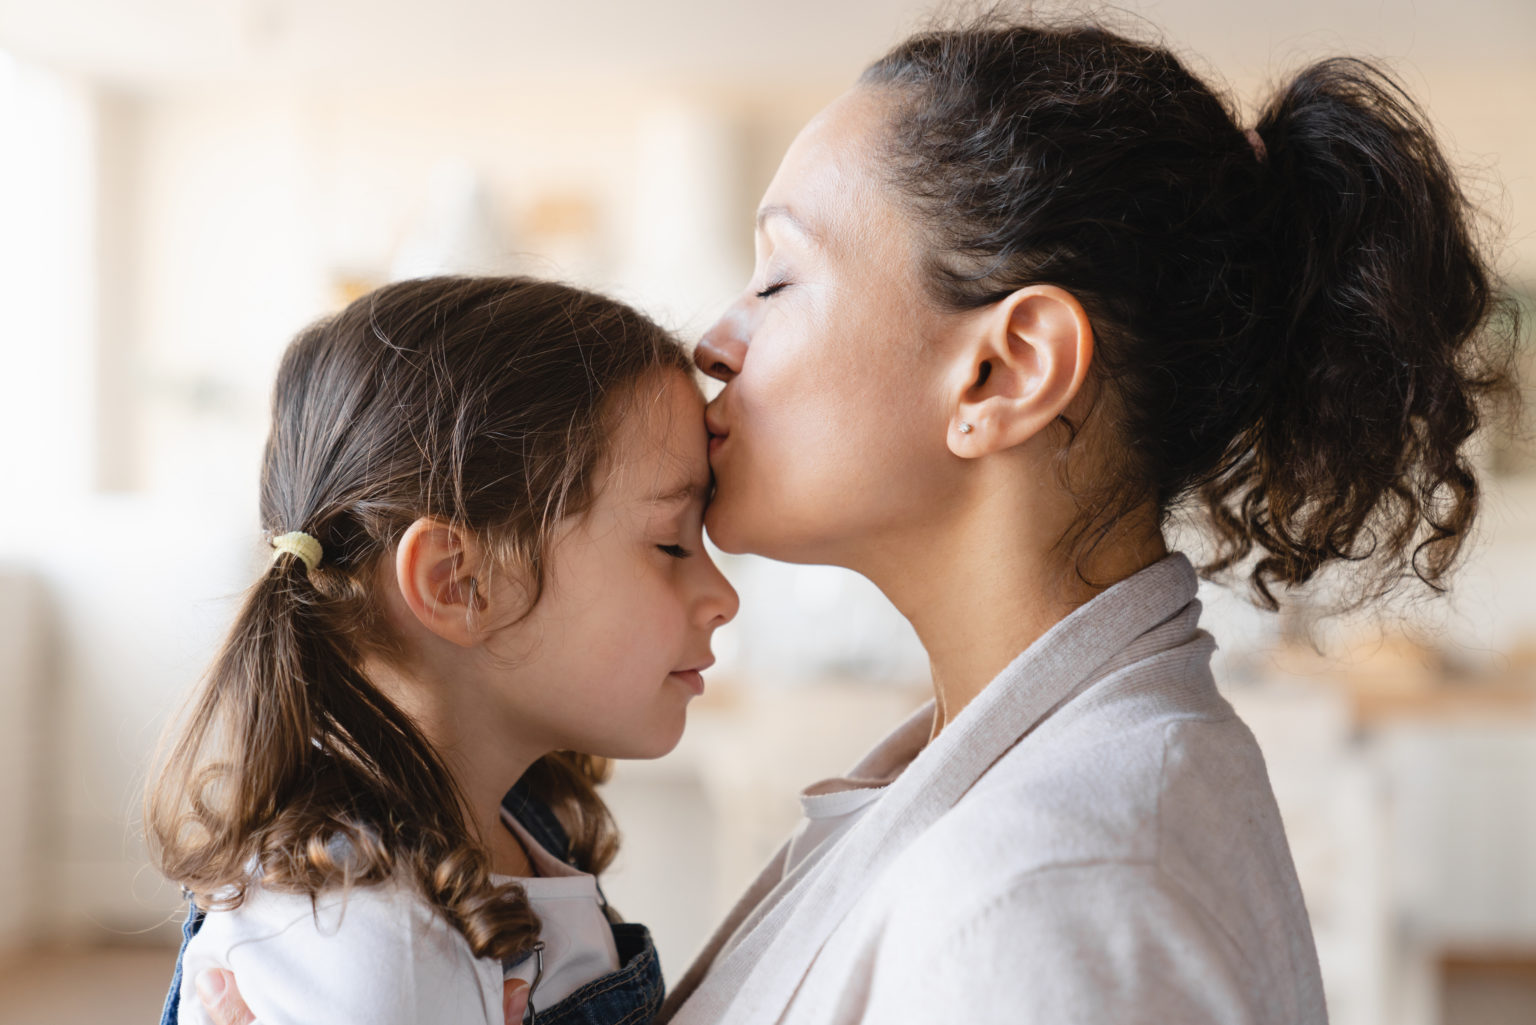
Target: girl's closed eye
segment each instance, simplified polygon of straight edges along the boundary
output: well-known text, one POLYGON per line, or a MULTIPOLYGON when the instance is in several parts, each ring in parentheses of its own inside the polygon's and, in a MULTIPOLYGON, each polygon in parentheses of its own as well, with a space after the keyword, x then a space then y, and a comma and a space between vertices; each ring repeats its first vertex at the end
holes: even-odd
POLYGON ((766 287, 762 290, 755 293, 757 298, 762 299, 766 299, 770 298, 789 286, 791 282, 785 281, 780 281, 766 287))
POLYGON ((678 544, 664 544, 656 546, 658 549, 672 558, 681 559, 691 558, 694 553, 693 551, 678 544))

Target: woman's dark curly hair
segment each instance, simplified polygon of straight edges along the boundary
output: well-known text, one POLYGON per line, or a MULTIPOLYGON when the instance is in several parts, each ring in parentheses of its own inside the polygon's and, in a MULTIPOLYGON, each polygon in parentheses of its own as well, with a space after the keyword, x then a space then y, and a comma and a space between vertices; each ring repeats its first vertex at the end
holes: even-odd
POLYGON ((1127 513, 1152 501, 1164 519, 1179 508, 1204 512, 1214 532, 1209 574, 1249 565, 1256 599, 1275 608, 1275 586, 1300 586, 1335 559, 1363 564, 1352 604, 1382 595, 1410 573, 1438 591, 1467 539, 1480 495, 1465 449, 1491 397, 1507 390, 1518 314, 1501 292, 1475 232, 1477 217, 1420 110, 1390 75, 1365 61, 1343 58, 1313 63, 1278 90, 1246 133, 1227 104, 1170 53, 1093 26, 1018 25, 993 12, 965 26, 913 35, 865 71, 861 84, 891 91, 894 99, 887 160, 896 185, 930 238, 929 292, 944 309, 973 310, 1031 283, 1054 283, 1077 296, 1095 328, 1097 380, 1108 386, 1094 414, 1110 417, 1121 457, 1080 496, 1085 512, 1070 542, 1090 549, 1127 513))

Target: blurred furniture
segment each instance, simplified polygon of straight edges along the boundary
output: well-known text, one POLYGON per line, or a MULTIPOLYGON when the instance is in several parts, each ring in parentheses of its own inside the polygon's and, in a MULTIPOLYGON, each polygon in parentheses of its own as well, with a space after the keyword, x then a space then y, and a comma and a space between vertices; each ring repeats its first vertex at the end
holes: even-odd
POLYGON ((1384 799, 1385 784, 1368 750, 1355 734, 1348 694, 1338 686, 1304 680, 1268 678, 1248 685, 1228 687, 1224 693, 1254 734, 1262 749, 1312 923, 1332 1025, 1375 1025, 1396 1019, 1385 1012, 1390 997, 1392 897, 1383 864, 1388 827, 1384 799))
POLYGON ((1536 763, 1536 679, 1521 652, 1464 664, 1439 649, 1392 634, 1367 641, 1331 660, 1300 648, 1277 651, 1251 688, 1233 688, 1229 695, 1255 731, 1266 754, 1314 924, 1335 1025, 1389 1021, 1397 1025, 1457 1025, 1462 1022, 1536 1021, 1536 763))
POLYGON ((1527 952, 1525 956, 1500 956, 1481 951, 1465 955, 1450 954, 1442 957, 1437 974, 1441 981, 1439 1020, 1446 1025, 1529 1025, 1533 1019, 1532 1008, 1536 1006, 1536 951, 1527 952))
POLYGON ((46 734, 44 672, 45 631, 41 588, 32 576, 0 566, 0 823, 4 824, 0 831, 0 956, 24 947, 33 937, 40 862, 36 844, 42 824, 40 756, 46 734))

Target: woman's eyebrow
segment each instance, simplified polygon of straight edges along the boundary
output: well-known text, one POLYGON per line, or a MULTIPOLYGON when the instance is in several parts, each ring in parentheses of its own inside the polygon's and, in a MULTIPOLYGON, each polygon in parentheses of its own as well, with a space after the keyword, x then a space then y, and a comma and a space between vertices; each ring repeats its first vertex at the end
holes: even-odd
POLYGON ((756 222, 757 229, 761 231, 768 220, 774 218, 779 218, 785 221, 797 232, 803 236, 814 241, 820 241, 820 235, 799 218, 788 206, 780 204, 770 204, 762 207, 757 211, 756 222))

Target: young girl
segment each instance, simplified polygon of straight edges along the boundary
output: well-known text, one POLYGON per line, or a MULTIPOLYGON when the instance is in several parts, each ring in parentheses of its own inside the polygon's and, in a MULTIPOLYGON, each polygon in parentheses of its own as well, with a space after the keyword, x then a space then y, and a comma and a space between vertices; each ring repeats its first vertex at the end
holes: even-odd
POLYGON ((646 1021, 660 1005, 663 983, 646 929, 617 922, 594 879, 616 852, 614 827, 596 790, 606 758, 656 758, 679 741, 688 701, 702 691, 712 632, 735 614, 736 596, 701 547, 701 522, 710 481, 701 399, 685 351, 659 327, 625 305, 564 286, 518 278, 436 278, 386 286, 299 335, 281 363, 262 473, 261 514, 274 557, 248 597, 148 796, 147 827, 163 873, 187 888, 196 906, 165 1018, 207 1022, 191 980, 209 968, 234 969, 260 1022, 502 1023, 504 979, 529 982, 529 1017, 542 1023, 646 1021))

